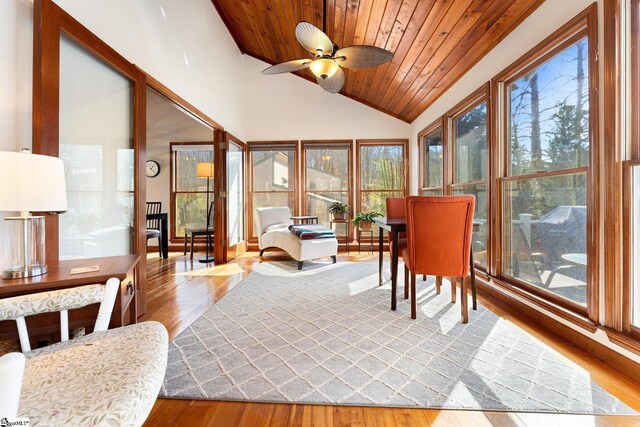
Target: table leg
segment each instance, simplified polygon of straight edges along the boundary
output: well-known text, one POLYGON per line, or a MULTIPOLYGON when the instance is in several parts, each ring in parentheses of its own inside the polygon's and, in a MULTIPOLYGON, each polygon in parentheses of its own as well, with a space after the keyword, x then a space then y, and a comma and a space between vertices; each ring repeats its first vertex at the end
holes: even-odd
POLYGON ((383 280, 383 230, 380 226, 379 229, 379 286, 382 286, 383 280))
POLYGON ((162 247, 162 256, 164 259, 168 259, 168 227, 167 222, 168 222, 166 218, 162 218, 160 222, 161 223, 162 247))
POLYGON ((392 248, 391 271, 392 290, 391 301, 391 309, 396 311, 397 299, 397 288, 398 266, 398 253, 399 247, 398 234, 396 231, 392 231, 392 248))

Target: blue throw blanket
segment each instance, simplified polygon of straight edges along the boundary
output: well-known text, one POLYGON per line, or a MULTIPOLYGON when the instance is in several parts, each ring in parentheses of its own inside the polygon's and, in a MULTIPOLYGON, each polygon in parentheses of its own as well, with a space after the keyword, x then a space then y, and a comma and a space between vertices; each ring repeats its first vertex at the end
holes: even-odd
POLYGON ((318 224, 306 224, 304 225, 289 225, 289 229, 291 233, 295 235, 302 240, 318 239, 331 238, 335 238, 336 236, 333 230, 322 225, 318 224))

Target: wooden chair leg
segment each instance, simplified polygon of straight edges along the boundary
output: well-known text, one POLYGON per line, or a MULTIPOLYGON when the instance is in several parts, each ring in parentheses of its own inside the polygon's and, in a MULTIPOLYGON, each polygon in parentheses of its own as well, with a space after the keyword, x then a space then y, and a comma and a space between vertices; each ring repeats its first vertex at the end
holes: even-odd
POLYGON ((423 274, 422 279, 424 281, 428 280, 427 279, 427 275, 425 274, 423 274))
POLYGON ((415 274, 411 274, 411 317, 412 319, 416 319, 417 315, 417 304, 416 283, 416 276, 415 274))
POLYGON ((436 276, 435 283, 436 289, 436 293, 439 294, 441 293, 442 277, 443 276, 436 276))
POLYGON ((187 251, 187 234, 185 230, 184 237, 184 246, 183 255, 186 255, 187 251))
POLYGON ((158 236, 158 244, 159 258, 163 259, 162 258, 162 240, 161 236, 158 236))
POLYGON ((462 279, 460 292, 461 298, 461 309, 462 323, 468 323, 468 289, 470 280, 470 276, 466 276, 462 279))
POLYGON ((450 277, 449 279, 451 284, 451 301, 452 303, 456 303, 456 283, 458 279, 454 277, 450 277))
POLYGON ((473 249, 472 247, 470 254, 470 268, 471 282, 472 300, 472 304, 473 310, 477 310, 477 304, 476 285, 475 270, 475 266, 473 254, 473 249))
POLYGON ((193 234, 191 235, 190 246, 190 257, 191 261, 193 259, 194 247, 194 240, 195 238, 193 234))
POLYGON ((407 299, 409 298, 409 279, 410 271, 407 265, 405 263, 404 272, 404 298, 407 299))

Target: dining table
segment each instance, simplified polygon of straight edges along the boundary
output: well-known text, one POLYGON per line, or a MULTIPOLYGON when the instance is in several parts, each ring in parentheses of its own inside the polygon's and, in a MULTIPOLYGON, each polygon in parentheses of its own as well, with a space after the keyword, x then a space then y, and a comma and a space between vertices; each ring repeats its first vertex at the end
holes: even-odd
MULTIPOLYGON (((406 218, 398 218, 376 217, 372 219, 379 229, 379 286, 382 286, 383 282, 384 248, 384 233, 388 231, 391 235, 390 247, 392 256, 391 257, 391 309, 396 311, 397 303, 397 286, 399 255, 399 235, 407 230, 406 218)), ((471 247, 470 256, 470 270, 472 282, 475 283, 475 273, 474 266, 473 247, 471 247)), ((478 230, 482 223, 474 220, 473 225, 474 232, 478 230)), ((473 309, 475 310, 476 293, 475 286, 472 286, 473 298, 474 304, 473 309)))
POLYGON ((161 237, 160 240, 162 256, 163 259, 168 259, 168 213, 146 213, 146 220, 160 220, 160 229, 159 229, 161 237))

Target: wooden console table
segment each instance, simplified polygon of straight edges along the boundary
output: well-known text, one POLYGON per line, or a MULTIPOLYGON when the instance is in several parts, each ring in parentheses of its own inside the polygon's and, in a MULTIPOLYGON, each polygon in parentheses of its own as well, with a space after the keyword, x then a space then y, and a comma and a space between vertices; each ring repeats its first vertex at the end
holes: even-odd
MULTIPOLYGON (((0 299, 16 296, 99 283, 105 283, 109 279, 116 276, 121 282, 121 290, 117 295, 109 328, 117 327, 136 322, 137 317, 136 296, 139 286, 136 280, 136 271, 140 257, 139 255, 126 255, 122 256, 62 261, 48 264, 48 274, 22 279, 0 279, 0 299), (99 264, 100 270, 95 272, 70 275, 72 268, 87 267, 99 264)), ((36 342, 38 336, 59 334, 59 313, 47 313, 39 315, 27 317, 27 325, 32 337, 36 342)), ((99 303, 69 312, 69 323, 70 329, 85 327, 88 333, 92 330, 96 317, 99 303)), ((14 321, 2 321, 0 325, 0 339, 7 339, 17 337, 17 330, 14 321)))

